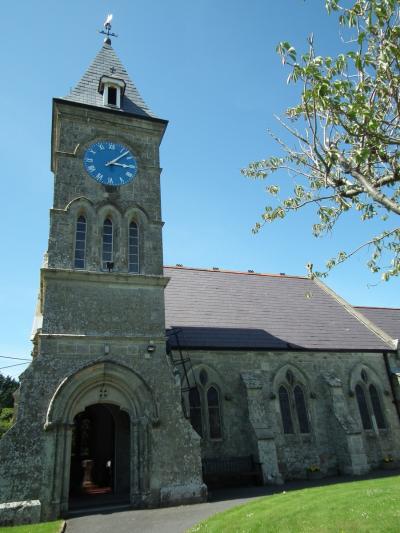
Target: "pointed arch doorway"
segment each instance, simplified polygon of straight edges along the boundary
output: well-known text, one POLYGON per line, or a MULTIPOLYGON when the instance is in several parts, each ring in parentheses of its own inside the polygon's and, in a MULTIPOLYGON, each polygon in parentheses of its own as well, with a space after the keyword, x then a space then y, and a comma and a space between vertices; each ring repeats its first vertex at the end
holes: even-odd
POLYGON ((72 432, 70 472, 69 501, 69 509, 75 509, 103 505, 129 502, 130 490, 130 419, 128 414, 115 405, 105 403, 89 405, 74 417, 72 432))

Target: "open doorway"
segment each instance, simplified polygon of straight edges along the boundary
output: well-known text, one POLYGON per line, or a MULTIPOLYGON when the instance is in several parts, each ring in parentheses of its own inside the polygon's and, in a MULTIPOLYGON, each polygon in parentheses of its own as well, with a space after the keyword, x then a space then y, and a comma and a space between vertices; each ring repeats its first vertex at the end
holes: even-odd
POLYGON ((87 507, 117 503, 128 502, 130 494, 130 423, 128 414, 111 404, 96 404, 87 407, 84 411, 77 414, 74 419, 71 448, 70 487, 70 509, 87 507))

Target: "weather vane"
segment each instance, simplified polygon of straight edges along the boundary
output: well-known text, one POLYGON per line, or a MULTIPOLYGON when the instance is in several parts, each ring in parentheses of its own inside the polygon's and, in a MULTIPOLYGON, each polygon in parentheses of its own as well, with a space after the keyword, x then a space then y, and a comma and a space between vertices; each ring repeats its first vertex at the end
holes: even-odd
POLYGON ((111 41, 110 36, 114 37, 118 37, 118 35, 114 33, 111 32, 111 23, 113 16, 112 14, 108 14, 105 21, 103 25, 104 29, 103 30, 99 30, 99 33, 103 34, 107 36, 104 40, 105 43, 111 45, 111 41))

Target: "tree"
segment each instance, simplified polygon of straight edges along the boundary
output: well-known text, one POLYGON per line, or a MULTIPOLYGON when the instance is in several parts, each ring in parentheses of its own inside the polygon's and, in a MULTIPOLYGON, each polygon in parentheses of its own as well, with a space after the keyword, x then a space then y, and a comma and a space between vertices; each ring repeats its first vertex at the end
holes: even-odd
POLYGON ((2 408, 4 409, 0 409, 0 439, 6 431, 12 426, 13 418, 13 411, 15 411, 11 408, 2 408))
POLYGON ((326 276, 329 270, 363 248, 370 247, 371 255, 367 265, 374 272, 380 271, 384 280, 400 274, 400 230, 398 217, 400 213, 400 51, 399 1, 395 0, 357 0, 345 8, 340 0, 325 0, 328 13, 337 12, 346 50, 336 57, 317 56, 312 36, 308 38, 309 50, 299 58, 295 49, 287 42, 281 42, 277 48, 283 63, 290 67, 288 83, 301 83, 301 94, 299 104, 286 110, 286 119, 278 119, 295 142, 295 148, 272 133, 281 150, 281 155, 252 163, 241 172, 249 177, 264 179, 283 169, 293 182, 293 192, 283 199, 279 199, 280 187, 276 184, 268 184, 266 190, 273 198, 262 215, 262 221, 256 224, 253 231, 258 232, 264 224, 283 218, 290 212, 314 206, 316 217, 312 230, 316 237, 331 231, 342 215, 349 210, 358 210, 363 221, 378 217, 385 228, 351 251, 341 251, 327 262, 327 271, 313 273, 310 264, 310 275, 326 276), (390 266, 383 266, 383 260, 389 256, 390 266))
POLYGON ((9 376, 3 376, 0 372, 0 412, 4 408, 12 408, 14 404, 13 394, 18 387, 18 382, 9 376))

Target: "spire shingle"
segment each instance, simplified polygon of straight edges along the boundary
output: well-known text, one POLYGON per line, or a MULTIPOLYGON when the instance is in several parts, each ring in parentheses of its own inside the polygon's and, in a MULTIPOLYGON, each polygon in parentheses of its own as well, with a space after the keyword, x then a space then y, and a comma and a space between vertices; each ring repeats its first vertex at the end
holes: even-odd
POLYGON ((64 99, 89 105, 103 107, 103 96, 98 92, 99 82, 102 76, 113 77, 124 80, 126 87, 120 110, 139 115, 147 116, 156 118, 155 116, 144 102, 137 89, 131 80, 126 70, 117 56, 111 45, 104 43, 96 57, 74 89, 64 99))

